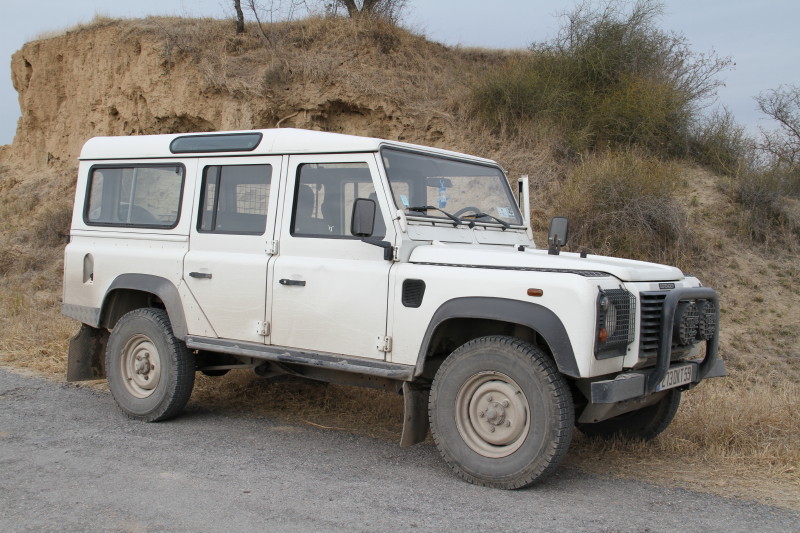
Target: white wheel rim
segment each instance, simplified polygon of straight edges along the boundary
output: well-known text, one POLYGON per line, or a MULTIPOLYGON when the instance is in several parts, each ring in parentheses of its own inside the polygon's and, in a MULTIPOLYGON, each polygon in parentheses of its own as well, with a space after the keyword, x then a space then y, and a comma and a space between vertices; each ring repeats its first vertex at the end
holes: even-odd
POLYGON ((527 399, 518 384, 508 376, 499 372, 487 371, 473 375, 460 388, 455 401, 455 416, 457 428, 462 438, 469 448, 484 457, 497 458, 508 456, 520 448, 527 436, 530 426, 530 413, 527 399))
POLYGON ((127 340, 121 352, 121 367, 122 381, 127 392, 137 398, 146 398, 153 394, 159 382, 162 368, 159 352, 149 337, 138 333, 127 340))

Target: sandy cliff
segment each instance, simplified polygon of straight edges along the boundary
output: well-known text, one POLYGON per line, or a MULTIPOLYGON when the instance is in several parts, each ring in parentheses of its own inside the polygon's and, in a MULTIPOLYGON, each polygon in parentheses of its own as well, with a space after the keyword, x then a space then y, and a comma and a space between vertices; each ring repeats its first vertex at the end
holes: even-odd
POLYGON ((435 144, 447 137, 450 145, 461 144, 449 117, 439 111, 442 98, 452 98, 459 89, 444 91, 442 71, 477 60, 394 28, 396 39, 418 40, 417 57, 411 57, 394 42, 382 43, 370 29, 319 20, 307 21, 299 33, 272 36, 272 43, 254 31, 237 37, 223 21, 190 21, 179 19, 148 19, 136 21, 108 21, 68 31, 59 36, 28 43, 12 57, 12 79, 19 96, 22 115, 12 147, 0 153, 0 158, 35 169, 73 167, 82 145, 91 136, 147 134, 273 127, 278 125, 379 136, 435 144), (333 42, 343 44, 334 50, 333 42))

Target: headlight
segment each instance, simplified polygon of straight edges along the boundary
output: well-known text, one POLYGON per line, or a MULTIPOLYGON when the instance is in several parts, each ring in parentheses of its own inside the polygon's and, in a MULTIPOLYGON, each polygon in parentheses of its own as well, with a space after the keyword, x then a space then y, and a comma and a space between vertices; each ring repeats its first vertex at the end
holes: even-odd
POLYGON ((598 296, 597 305, 597 333, 595 347, 595 355, 599 358, 613 357, 625 354, 627 345, 633 341, 635 334, 635 316, 636 300, 634 295, 624 289, 615 289, 601 290, 598 296))

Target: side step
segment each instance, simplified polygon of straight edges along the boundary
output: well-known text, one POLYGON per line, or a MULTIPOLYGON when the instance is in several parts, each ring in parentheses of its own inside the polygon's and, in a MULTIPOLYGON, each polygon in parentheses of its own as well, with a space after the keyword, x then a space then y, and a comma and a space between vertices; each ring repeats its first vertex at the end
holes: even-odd
POLYGON ((324 368, 333 370, 367 375, 400 381, 412 381, 414 374, 415 366, 394 363, 358 357, 314 351, 293 349, 284 347, 200 337, 189 336, 186 340, 187 347, 191 349, 205 350, 255 358, 280 363, 324 368))

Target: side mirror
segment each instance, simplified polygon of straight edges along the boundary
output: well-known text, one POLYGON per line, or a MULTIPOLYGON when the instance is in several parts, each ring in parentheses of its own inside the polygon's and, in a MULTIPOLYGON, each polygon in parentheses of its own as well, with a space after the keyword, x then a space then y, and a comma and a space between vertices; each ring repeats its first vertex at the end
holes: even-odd
POLYGON ((374 230, 376 208, 377 206, 375 201, 371 199, 357 198, 353 204, 351 220, 351 234, 360 237, 367 237, 371 236, 374 230))
POLYGON ((561 247, 565 246, 568 238, 568 217, 553 217, 549 226, 548 245, 548 253, 552 255, 559 255, 561 247))

